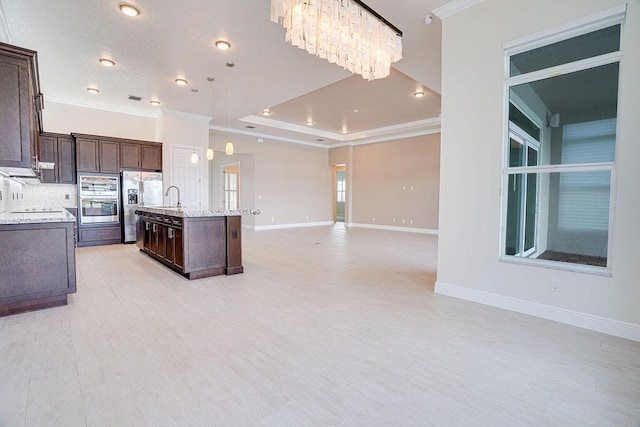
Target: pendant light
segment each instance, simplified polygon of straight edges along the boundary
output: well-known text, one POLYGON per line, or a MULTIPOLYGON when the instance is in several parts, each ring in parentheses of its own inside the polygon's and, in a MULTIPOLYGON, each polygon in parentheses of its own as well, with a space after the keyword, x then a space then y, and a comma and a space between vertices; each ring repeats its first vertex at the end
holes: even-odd
POLYGON ((227 62, 226 65, 229 69, 228 90, 228 139, 225 146, 225 151, 226 155, 230 156, 234 154, 234 149, 233 142, 231 141, 230 116, 230 111, 231 107, 230 103, 231 81, 231 69, 236 65, 231 62, 227 62))
MULTIPOLYGON (((207 81, 209 82, 210 102, 210 115, 211 119, 213 117, 212 112, 212 84, 215 78, 211 77, 207 77, 207 81)), ((214 156, 214 150, 209 146, 206 151, 206 158, 209 160, 213 160, 214 156)))
MULTIPOLYGON (((191 163, 193 164, 197 164, 199 159, 198 157, 199 157, 196 151, 196 145, 195 124, 195 118, 193 118, 193 139, 194 147, 193 151, 191 155, 191 163)), ((193 113, 195 116, 195 97, 194 95, 193 102, 193 113)), ((198 91, 198 89, 191 89, 191 90, 195 95, 198 91)))

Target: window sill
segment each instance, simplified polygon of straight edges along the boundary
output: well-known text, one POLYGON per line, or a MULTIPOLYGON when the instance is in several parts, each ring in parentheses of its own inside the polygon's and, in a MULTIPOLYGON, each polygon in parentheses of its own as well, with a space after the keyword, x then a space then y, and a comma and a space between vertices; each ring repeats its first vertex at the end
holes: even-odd
POLYGON ((563 262, 526 258, 504 255, 499 258, 500 263, 501 262, 524 265, 535 267, 568 271, 579 273, 610 277, 612 276, 612 270, 608 267, 601 267, 579 264, 575 264, 563 262))

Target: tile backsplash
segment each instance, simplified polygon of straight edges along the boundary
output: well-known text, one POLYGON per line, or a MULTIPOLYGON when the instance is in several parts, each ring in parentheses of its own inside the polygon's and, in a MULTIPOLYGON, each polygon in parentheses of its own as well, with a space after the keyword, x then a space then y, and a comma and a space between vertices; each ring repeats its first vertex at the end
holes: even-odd
POLYGON ((76 185, 70 184, 21 184, 14 180, 4 177, 0 177, 0 212, 37 208, 49 208, 58 209, 66 207, 77 207, 77 194, 76 185))
POLYGON ((0 212, 15 210, 21 208, 21 201, 24 198, 23 185, 7 177, 0 177, 0 212))
POLYGON ((23 208, 41 208, 43 207, 50 208, 77 207, 77 187, 73 184, 28 184, 23 186, 24 193, 23 208))

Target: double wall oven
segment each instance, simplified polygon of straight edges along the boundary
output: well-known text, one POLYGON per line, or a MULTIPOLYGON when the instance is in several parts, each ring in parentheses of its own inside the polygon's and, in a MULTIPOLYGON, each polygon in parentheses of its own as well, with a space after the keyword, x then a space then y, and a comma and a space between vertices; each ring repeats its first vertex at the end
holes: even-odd
POLYGON ((118 175, 88 175, 80 174, 78 178, 79 194, 79 215, 81 224, 116 224, 120 223, 119 180, 118 175))

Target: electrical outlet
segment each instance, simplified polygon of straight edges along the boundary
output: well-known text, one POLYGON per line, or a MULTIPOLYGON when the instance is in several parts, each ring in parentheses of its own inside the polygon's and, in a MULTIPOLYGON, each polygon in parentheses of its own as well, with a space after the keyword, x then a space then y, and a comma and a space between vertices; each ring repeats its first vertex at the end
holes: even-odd
POLYGON ((396 221, 396 219, 392 219, 392 222, 395 223, 396 221))
POLYGON ((375 222, 376 218, 375 220, 375 217, 372 217, 372 222, 375 222))
POLYGON ((307 220, 309 220, 309 216, 307 214, 306 219, 307 220))
POLYGON ((551 279, 551 290, 554 291, 559 292, 560 290, 560 280, 558 279, 551 279))

